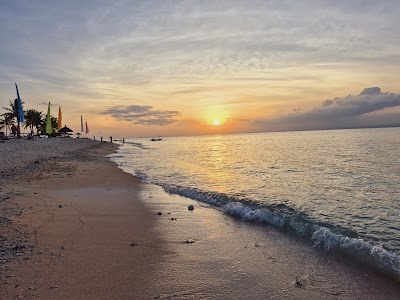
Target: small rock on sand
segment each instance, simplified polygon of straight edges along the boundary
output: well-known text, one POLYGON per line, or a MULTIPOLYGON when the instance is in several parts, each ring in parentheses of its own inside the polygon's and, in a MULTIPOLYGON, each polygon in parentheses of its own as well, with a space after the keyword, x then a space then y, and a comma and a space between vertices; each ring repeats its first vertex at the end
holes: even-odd
POLYGON ((189 211, 193 211, 194 210, 194 206, 193 205, 189 205, 188 208, 189 211))
POLYGON ((56 285, 55 285, 53 285, 48 288, 52 289, 56 289, 60 287, 56 285))
POLYGON ((304 288, 304 284, 298 279, 296 279, 295 282, 295 287, 300 288, 304 288))

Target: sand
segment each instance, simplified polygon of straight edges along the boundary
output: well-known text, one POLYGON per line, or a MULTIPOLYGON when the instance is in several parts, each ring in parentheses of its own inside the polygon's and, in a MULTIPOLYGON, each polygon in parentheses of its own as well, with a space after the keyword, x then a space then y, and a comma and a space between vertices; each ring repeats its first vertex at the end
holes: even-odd
POLYGON ((238 220, 208 206, 179 196, 166 194, 160 187, 144 184, 134 177, 123 172, 104 156, 117 150, 117 145, 81 139, 50 139, 30 141, 8 141, 0 144, 0 155, 6 158, 7 163, 0 166, 1 177, 0 202, 0 299, 399 299, 400 291, 399 283, 347 259, 312 247, 306 242, 267 227, 238 220), (187 210, 188 205, 194 205, 194 211, 187 210), (23 153, 25 159, 17 159, 23 153))

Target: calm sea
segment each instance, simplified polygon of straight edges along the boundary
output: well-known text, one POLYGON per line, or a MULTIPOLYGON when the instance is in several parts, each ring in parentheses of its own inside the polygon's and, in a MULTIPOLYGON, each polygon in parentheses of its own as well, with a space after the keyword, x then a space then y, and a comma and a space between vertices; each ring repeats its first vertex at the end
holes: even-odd
POLYGON ((174 193, 216 206, 228 213, 244 219, 264 223, 309 239, 316 245, 327 249, 338 249, 367 259, 399 276, 400 268, 400 128, 337 130, 323 131, 222 135, 165 138, 161 141, 151 141, 147 139, 129 139, 112 158, 123 170, 136 176, 146 182, 162 186, 167 192, 174 193))

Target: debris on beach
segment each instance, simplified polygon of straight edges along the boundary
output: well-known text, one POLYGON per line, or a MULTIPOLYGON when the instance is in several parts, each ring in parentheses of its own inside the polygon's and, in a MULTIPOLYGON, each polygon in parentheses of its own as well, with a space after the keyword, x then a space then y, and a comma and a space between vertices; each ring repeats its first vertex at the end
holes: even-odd
POLYGON ((295 287, 299 288, 303 288, 306 286, 301 282, 301 278, 299 277, 297 277, 294 283, 295 287))
POLYGON ((138 243, 135 243, 133 242, 129 245, 132 247, 138 246, 138 243))
POLYGON ((295 285, 297 288, 303 288, 304 286, 301 282, 297 281, 296 280, 295 285))
POLYGON ((177 218, 172 217, 171 220, 174 221, 172 220, 177 220, 177 218))
POLYGON ((193 211, 194 210, 194 206, 193 205, 189 205, 188 208, 189 211, 193 211))
POLYGON ((158 212, 157 215, 162 215, 162 212, 158 212))
POLYGON ((61 204, 57 207, 62 208, 63 208, 63 204, 62 206, 61 204))
POLYGON ((55 285, 53 285, 48 288, 52 289, 56 289, 60 287, 56 285, 55 285))
POLYGON ((191 244, 196 242, 196 240, 194 239, 188 239, 184 241, 186 242, 184 243, 191 244))

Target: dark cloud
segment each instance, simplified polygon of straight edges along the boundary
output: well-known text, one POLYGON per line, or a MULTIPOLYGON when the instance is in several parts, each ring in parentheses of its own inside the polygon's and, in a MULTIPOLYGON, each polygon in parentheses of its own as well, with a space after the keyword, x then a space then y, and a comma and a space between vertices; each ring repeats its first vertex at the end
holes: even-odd
POLYGON ((259 126, 265 126, 274 130, 319 129, 342 128, 381 126, 397 126, 400 122, 393 123, 393 118, 389 119, 385 118, 386 113, 382 110, 400 106, 400 94, 388 93, 382 93, 380 87, 365 88, 359 95, 349 95, 345 97, 337 97, 323 101, 320 106, 307 111, 296 110, 289 115, 280 119, 270 120, 259 120, 255 122, 259 126), (379 112, 379 116, 375 115, 379 112))
POLYGON ((373 87, 369 88, 365 88, 360 94, 361 95, 377 95, 381 94, 381 89, 378 87, 373 87))
POLYGON ((106 115, 110 115, 119 120, 131 122, 134 124, 151 125, 166 126, 174 123, 178 120, 174 119, 181 113, 178 111, 160 110, 156 110, 151 106, 129 105, 131 106, 117 106, 109 108, 99 114, 106 115))
POLYGON ((371 88, 366 88, 358 95, 349 95, 345 97, 337 97, 333 99, 328 99, 323 102, 321 107, 314 108, 313 110, 294 115, 291 117, 295 119, 320 120, 339 119, 359 116, 365 114, 396 106, 400 106, 400 94, 382 93, 379 87, 373 87, 371 88))

